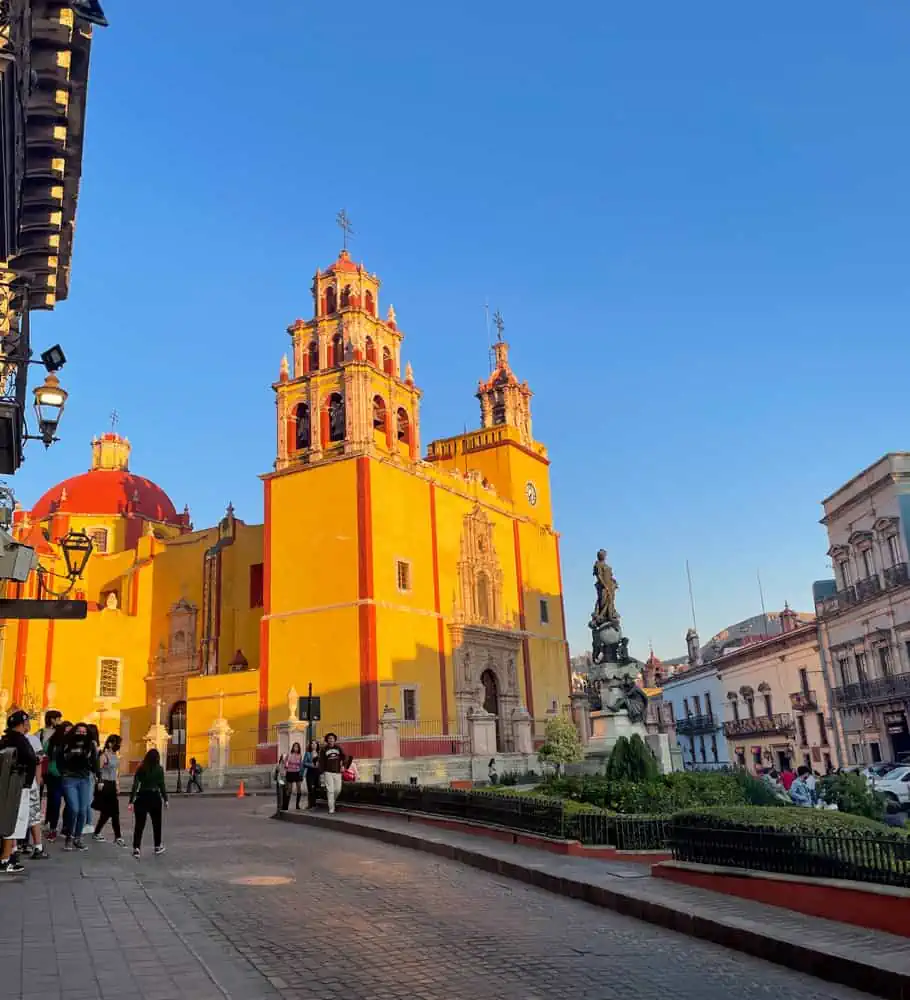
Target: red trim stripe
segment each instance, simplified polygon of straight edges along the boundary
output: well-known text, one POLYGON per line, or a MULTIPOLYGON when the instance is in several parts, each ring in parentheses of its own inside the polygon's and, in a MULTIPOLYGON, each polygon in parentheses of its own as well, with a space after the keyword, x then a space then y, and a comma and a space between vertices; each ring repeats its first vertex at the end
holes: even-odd
MULTIPOLYGON (((22 698, 27 662, 29 620, 22 619, 17 622, 16 643, 16 649, 12 698, 13 705, 19 706, 22 698)), ((23 584, 16 584, 16 597, 21 598, 29 597, 30 582, 23 584)))
POLYGON ((374 573, 372 539, 371 470, 369 457, 359 457, 357 461, 357 514, 359 559, 358 566, 358 590, 361 603, 358 608, 360 667, 361 735, 369 735, 376 732, 379 724, 376 608, 373 603, 374 593, 374 573))
MULTIPOLYGON (((519 523, 516 519, 513 523, 513 532, 515 557, 520 629, 524 632, 526 628, 526 619, 524 597, 524 585, 522 569, 519 527, 519 523)), ((522 638, 522 644, 524 667, 524 674, 527 709, 530 715, 534 717, 533 696, 533 689, 529 641, 526 633, 522 638)))
POLYGON ((260 640, 259 663, 260 684, 259 689, 259 743, 266 743, 268 738, 269 718, 268 684, 269 680, 269 623, 265 616, 270 613, 271 535, 271 480, 265 479, 264 484, 263 567, 263 616, 260 622, 260 640))
POLYGON ((46 646, 45 665, 43 692, 43 704, 48 705, 49 698, 48 692, 52 679, 54 632, 55 621, 52 618, 48 623, 46 646))
POLYGON ((444 735, 448 734, 448 695, 444 624, 441 615, 437 525, 436 492, 435 484, 430 483, 429 488, 433 578, 434 592, 434 607, 437 617, 437 641, 440 683, 442 722, 442 731, 444 735))

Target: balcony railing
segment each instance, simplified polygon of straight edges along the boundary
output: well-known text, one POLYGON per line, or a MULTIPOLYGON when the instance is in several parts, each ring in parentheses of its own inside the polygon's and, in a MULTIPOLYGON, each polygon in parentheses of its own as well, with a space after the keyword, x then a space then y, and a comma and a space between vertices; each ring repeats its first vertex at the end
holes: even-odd
POLYGON ((795 711, 805 712, 817 709, 817 697, 815 689, 814 690, 801 691, 790 694, 791 707, 795 711))
POLYGON ((885 568, 884 573, 885 588, 889 589, 906 584, 910 581, 910 569, 908 569, 908 564, 904 562, 885 568))
POLYGON ((712 714, 703 714, 701 715, 694 715, 678 719, 676 722, 676 730, 678 735, 692 735, 713 732, 719 728, 719 723, 712 714))
POLYGON ((861 602, 876 596, 882 591, 881 582, 877 574, 856 582, 855 587, 857 602, 861 602))
POLYGON ((792 716, 788 713, 780 713, 769 716, 764 716, 728 721, 723 724, 726 737, 745 737, 753 735, 792 735, 795 730, 795 726, 792 716))
POLYGON ((872 679, 867 679, 837 687, 832 689, 832 699, 834 707, 843 708, 889 702, 895 700, 910 699, 910 672, 872 679))

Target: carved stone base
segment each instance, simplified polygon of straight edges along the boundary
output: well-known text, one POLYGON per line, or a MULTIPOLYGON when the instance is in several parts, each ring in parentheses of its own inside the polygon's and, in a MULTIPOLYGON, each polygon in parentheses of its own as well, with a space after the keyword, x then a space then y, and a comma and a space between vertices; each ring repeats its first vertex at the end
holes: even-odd
POLYGON ((620 737, 624 736, 628 738, 636 734, 646 741, 647 732, 644 723, 632 723, 626 713, 613 713, 602 711, 591 712, 592 735, 587 747, 587 753, 609 754, 620 737))

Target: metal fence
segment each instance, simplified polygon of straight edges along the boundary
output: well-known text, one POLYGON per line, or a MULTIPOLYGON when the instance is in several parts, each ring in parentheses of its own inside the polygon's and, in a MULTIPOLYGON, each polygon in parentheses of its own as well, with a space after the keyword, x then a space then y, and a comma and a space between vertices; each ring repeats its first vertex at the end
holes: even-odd
POLYGON ((829 832, 821 833, 701 828, 674 824, 669 832, 673 858, 677 861, 734 867, 808 877, 843 879, 910 888, 910 839, 859 833, 829 832))
POLYGON ((427 756, 445 756, 470 752, 470 739, 459 731, 459 724, 457 720, 404 720, 399 723, 400 754, 402 758, 413 758, 427 756))

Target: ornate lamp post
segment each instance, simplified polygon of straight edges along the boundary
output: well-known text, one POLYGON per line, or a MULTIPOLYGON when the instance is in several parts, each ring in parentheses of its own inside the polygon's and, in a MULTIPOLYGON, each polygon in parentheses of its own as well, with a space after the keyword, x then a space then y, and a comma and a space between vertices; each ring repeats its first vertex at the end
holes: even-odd
POLYGON ((56 432, 68 395, 66 391, 62 388, 56 375, 49 373, 43 384, 33 389, 35 400, 35 410, 38 421, 39 437, 47 449, 56 439, 56 432))

